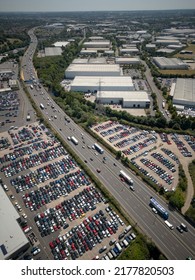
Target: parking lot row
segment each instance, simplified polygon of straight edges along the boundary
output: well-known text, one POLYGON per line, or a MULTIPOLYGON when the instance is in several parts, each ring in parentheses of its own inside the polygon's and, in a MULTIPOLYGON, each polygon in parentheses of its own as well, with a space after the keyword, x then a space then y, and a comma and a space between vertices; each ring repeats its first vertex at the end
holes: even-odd
MULTIPOLYGON (((101 210, 97 212, 93 216, 89 216, 83 220, 80 224, 74 227, 69 231, 49 243, 54 259, 72 259, 74 260, 81 257, 90 250, 94 250, 98 253, 101 254, 107 250, 107 246, 112 246, 112 245, 116 243, 116 239, 112 237, 118 232, 120 227, 123 233, 118 235, 121 240, 127 232, 124 233, 124 224, 118 215, 109 207, 107 207, 106 210, 101 210), (107 244, 102 247, 100 247, 102 242, 103 244, 105 239, 108 239, 107 244), (101 248, 99 250, 95 248, 97 247, 101 248), (109 215, 105 212, 109 212, 109 215)), ((97 259, 97 254, 95 258, 92 259, 97 259)), ((131 227, 130 225, 129 229, 130 231, 131 227)))
MULTIPOLYGON (((133 134, 137 132, 138 130, 134 128, 129 128, 131 129, 126 129, 119 133, 120 134, 115 134, 115 135, 108 138, 108 140, 111 144, 112 143, 118 140, 128 136, 131 134, 133 134)), ((128 141, 128 140, 131 141, 131 138, 133 143, 133 138, 135 137, 139 137, 136 135, 133 136, 133 137, 126 139, 124 139, 128 141)), ((122 141, 121 141, 114 145, 122 145, 123 141, 125 140, 122 141)))
POLYGON ((25 144, 20 144, 14 147, 15 148, 11 147, 8 149, 14 151, 9 153, 10 152, 5 153, 1 158, 0 156, 0 163, 2 164, 6 162, 13 161, 20 157, 33 154, 35 151, 44 150, 48 148, 48 147, 52 147, 56 144, 59 144, 59 142, 55 140, 51 140, 45 141, 47 140, 42 140, 42 138, 37 138, 32 141, 34 142, 30 141, 32 144, 27 143, 25 144), (35 140, 37 141, 34 141, 35 140))
POLYGON ((90 181, 83 171, 79 170, 75 171, 77 172, 72 172, 66 175, 62 178, 50 182, 49 184, 32 191, 24 194, 23 196, 23 200, 26 207, 30 209, 31 211, 35 211, 44 205, 46 205, 53 201, 58 200, 61 196, 65 197, 73 191, 81 187, 82 186, 89 186, 91 182, 90 181))
POLYGON ((113 121, 109 121, 105 123, 97 126, 97 127, 94 128, 96 132, 101 132, 101 131, 109 128, 113 126, 118 124, 118 122, 113 121))
POLYGON ((55 179, 61 175, 62 174, 66 174, 73 170, 77 167, 77 165, 73 158, 68 155, 67 154, 64 158, 58 161, 49 164, 39 168, 27 174, 19 176, 15 178, 10 180, 11 185, 15 187, 17 193, 18 192, 25 191, 26 190, 36 186, 41 183, 43 183, 48 180, 51 179, 55 179))
POLYGON ((162 179, 169 185, 171 185, 173 183, 174 177, 167 172, 158 165, 153 162, 150 160, 143 158, 141 158, 140 161, 148 168, 152 170, 162 179))
POLYGON ((186 146, 177 134, 172 134, 171 139, 172 137, 172 139, 175 143, 176 144, 178 149, 184 157, 192 157, 192 153, 188 150, 186 146))
POLYGON ((72 221, 81 218, 83 218, 88 211, 96 210, 96 205, 104 201, 102 194, 94 187, 90 186, 90 187, 85 188, 80 192, 79 192, 71 198, 63 200, 63 201, 55 206, 56 207, 46 209, 43 213, 37 214, 34 218, 36 224, 40 232, 42 237, 50 234, 55 231, 61 228, 66 229, 72 221))
POLYGON ((156 143, 157 139, 156 136, 151 136, 149 137, 144 140, 143 141, 131 146, 127 149, 121 151, 126 155, 130 155, 137 152, 142 149, 148 147, 148 146, 153 144, 156 143))
POLYGON ((2 172, 4 172, 4 174, 6 177, 10 177, 15 175, 24 170, 37 166, 54 159, 58 158, 63 155, 66 155, 67 153, 64 149, 64 148, 59 145, 55 147, 53 147, 37 154, 31 154, 30 156, 26 157, 24 157, 21 159, 13 161, 7 165, 3 165, 0 170, 2 172))

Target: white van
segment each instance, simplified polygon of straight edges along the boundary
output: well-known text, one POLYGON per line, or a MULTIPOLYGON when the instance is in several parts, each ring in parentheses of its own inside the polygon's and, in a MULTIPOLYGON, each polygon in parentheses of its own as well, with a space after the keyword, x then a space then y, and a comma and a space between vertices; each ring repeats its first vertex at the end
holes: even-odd
POLYGON ((130 225, 126 227, 124 231, 125 234, 131 230, 132 226, 130 225))
POLYGON ((109 253, 108 251, 107 255, 111 261, 112 258, 113 260, 113 256, 110 251, 109 253))
POLYGON ((127 240, 123 239, 125 240, 122 241, 125 247, 128 247, 129 243, 128 244, 127 240))
POLYGON ((3 187, 5 191, 9 191, 9 190, 7 186, 7 185, 4 184, 3 187))
POLYGON ((166 220, 165 223, 172 231, 174 228, 174 226, 166 220))

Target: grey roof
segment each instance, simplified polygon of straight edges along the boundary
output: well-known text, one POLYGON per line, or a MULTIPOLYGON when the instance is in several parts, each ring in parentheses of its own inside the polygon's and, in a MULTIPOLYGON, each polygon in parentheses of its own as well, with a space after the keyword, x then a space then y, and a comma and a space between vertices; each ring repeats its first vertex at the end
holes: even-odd
POLYGON ((97 94, 97 98, 114 98, 121 98, 125 101, 150 101, 149 98, 148 93, 144 91, 103 91, 99 92, 98 90, 97 94))
POLYGON ((120 87, 128 86, 133 88, 134 87, 133 85, 132 78, 128 76, 76 76, 73 81, 72 84, 72 86, 85 86, 86 84, 90 86, 100 85, 103 86, 118 86, 116 87, 122 86, 120 87))
POLYGON ((189 101, 191 103, 195 103, 195 79, 184 79, 178 78, 176 82, 174 94, 174 100, 182 100, 189 101))
POLYGON ((45 50, 45 56, 54 56, 61 55, 62 54, 62 50, 61 47, 46 47, 45 50))
POLYGON ((17 221, 18 218, 20 217, 16 210, 8 198, 2 187, 0 185, 0 226, 1 224, 0 231, 0 260, 8 259, 11 254, 18 250, 25 245, 29 243, 25 235, 19 225, 17 221))

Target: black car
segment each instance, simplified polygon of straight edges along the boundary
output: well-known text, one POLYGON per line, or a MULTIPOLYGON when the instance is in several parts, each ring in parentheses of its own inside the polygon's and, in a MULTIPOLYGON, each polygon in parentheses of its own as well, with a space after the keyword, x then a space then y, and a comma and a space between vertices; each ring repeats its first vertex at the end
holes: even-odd
POLYGON ((183 233, 183 228, 182 230, 181 226, 177 226, 176 229, 181 233, 183 233))

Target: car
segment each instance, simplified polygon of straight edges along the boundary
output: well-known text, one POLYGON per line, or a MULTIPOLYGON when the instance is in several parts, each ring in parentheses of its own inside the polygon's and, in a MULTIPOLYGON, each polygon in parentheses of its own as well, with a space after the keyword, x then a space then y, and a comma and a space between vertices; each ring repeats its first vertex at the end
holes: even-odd
POLYGON ((27 217, 28 216, 24 213, 23 212, 22 216, 25 220, 27 217))
POLYGON ((42 249, 38 248, 34 251, 33 251, 32 255, 33 253, 33 257, 34 256, 40 253, 42 251, 40 250, 42 249))
POLYGON ((155 210, 157 209, 153 207, 152 210, 156 215, 158 212, 159 211, 155 210))
POLYGON ((96 169, 96 170, 99 174, 101 171, 100 169, 96 169))
POLYGON ((182 227, 178 225, 176 228, 180 233, 183 233, 183 231, 182 227))
POLYGON ((105 246, 99 249, 99 253, 102 253, 108 248, 105 246))

